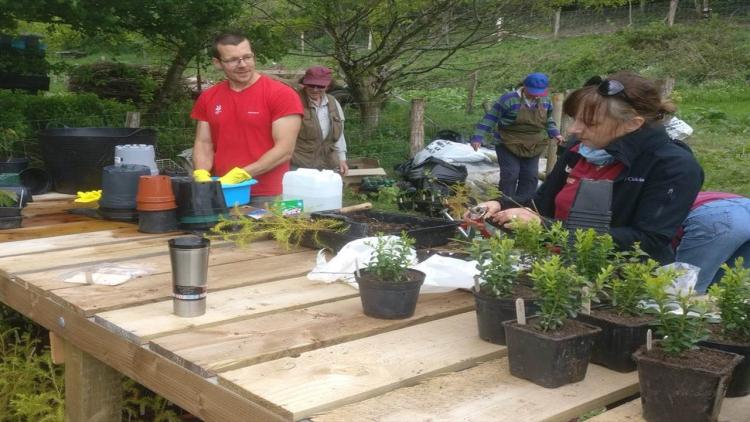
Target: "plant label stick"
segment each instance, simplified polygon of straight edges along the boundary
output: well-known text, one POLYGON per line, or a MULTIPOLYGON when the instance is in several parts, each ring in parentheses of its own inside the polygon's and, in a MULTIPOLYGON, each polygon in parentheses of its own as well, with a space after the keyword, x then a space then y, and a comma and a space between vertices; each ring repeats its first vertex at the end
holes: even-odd
POLYGON ((588 315, 590 315, 591 311, 591 299, 589 295, 589 291, 588 287, 583 287, 582 292, 583 299, 582 300, 582 313, 588 315))
POLYGON ((520 325, 526 325, 526 319, 524 302, 523 298, 518 298, 515 303, 516 307, 517 323, 520 325))
POLYGON ((360 277, 359 265, 358 264, 358 260, 355 256, 354 262, 355 268, 355 272, 357 277, 360 277))
POLYGON ((479 293, 480 289, 479 277, 477 276, 475 276, 474 279, 474 284, 475 292, 479 293))
POLYGON ((647 351, 651 351, 652 347, 652 330, 650 329, 648 329, 646 335, 646 347, 647 351))

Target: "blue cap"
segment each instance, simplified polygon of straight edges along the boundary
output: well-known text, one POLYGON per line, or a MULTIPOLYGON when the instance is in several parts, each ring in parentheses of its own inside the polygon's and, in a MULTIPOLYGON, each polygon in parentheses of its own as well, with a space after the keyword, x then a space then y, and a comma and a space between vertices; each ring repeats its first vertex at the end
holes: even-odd
POLYGON ((548 94, 547 88, 549 84, 549 80, 548 76, 542 73, 532 73, 527 75, 523 82, 524 87, 525 87, 528 94, 535 96, 544 96, 548 94))

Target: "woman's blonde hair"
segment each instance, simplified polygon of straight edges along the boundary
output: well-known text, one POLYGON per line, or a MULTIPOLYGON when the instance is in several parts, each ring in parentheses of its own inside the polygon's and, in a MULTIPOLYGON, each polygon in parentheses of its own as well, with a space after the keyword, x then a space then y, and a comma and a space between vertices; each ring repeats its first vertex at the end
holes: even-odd
POLYGON ((642 117, 648 123, 661 121, 668 114, 676 112, 676 107, 670 100, 662 98, 659 88, 656 83, 631 72, 621 71, 609 76, 597 86, 587 86, 573 92, 566 99, 563 105, 563 112, 569 116, 580 118, 587 126, 595 126, 607 118, 622 122, 637 116, 642 117), (601 93, 602 84, 614 83, 614 81, 618 82, 623 86, 623 91, 607 95, 601 93))

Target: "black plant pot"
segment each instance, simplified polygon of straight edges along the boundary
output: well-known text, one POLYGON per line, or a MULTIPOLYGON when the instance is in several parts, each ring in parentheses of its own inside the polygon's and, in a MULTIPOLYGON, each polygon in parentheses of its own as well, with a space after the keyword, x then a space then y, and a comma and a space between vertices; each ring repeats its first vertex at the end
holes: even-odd
POLYGON ((695 367, 693 362, 689 360, 680 365, 650 356, 643 345, 634 355, 637 365, 641 393, 642 415, 647 422, 713 422, 717 421, 731 372, 743 357, 737 355, 710 349, 700 348, 704 352, 708 350, 723 355, 726 360, 724 368, 713 371, 695 367))
POLYGON ((22 218, 21 213, 22 209, 19 207, 0 207, 0 229, 8 229, 17 228, 21 227, 22 222, 22 218))
POLYGON ((189 178, 173 178, 172 183, 176 201, 178 206, 177 215, 180 228, 186 230, 208 230, 217 224, 221 217, 228 217, 229 213, 220 182, 216 181, 206 182, 196 182, 189 178))
POLYGON ((583 380, 586 374, 594 338, 600 332, 600 328, 569 319, 568 324, 581 327, 582 333, 558 338, 549 335, 535 330, 529 326, 534 324, 537 318, 527 319, 527 325, 518 325, 515 320, 504 322, 510 373, 514 376, 532 381, 536 384, 546 388, 554 388, 583 380))
POLYGON ((653 324, 653 320, 632 324, 619 323, 603 318, 597 317, 595 313, 590 315, 579 313, 577 319, 582 322, 601 328, 601 332, 595 339, 592 350, 591 362, 619 372, 627 373, 638 369, 631 355, 646 342, 646 333, 653 324))
POLYGON ((0 173, 15 173, 17 174, 29 167, 29 158, 25 157, 21 157, 19 158, 0 158, 0 173))
POLYGON ((138 211, 139 231, 145 233, 164 233, 176 231, 178 230, 178 225, 176 209, 171 210, 157 211, 138 211))
POLYGON ((421 287, 426 274, 416 270, 408 269, 409 281, 401 282, 382 281, 366 270, 361 270, 359 275, 355 277, 359 287, 360 297, 365 315, 382 319, 404 319, 413 316, 421 287))
POLYGON ((142 165, 122 165, 118 166, 113 165, 104 167, 102 173, 102 196, 99 202, 100 207, 107 209, 115 209, 134 210, 136 207, 136 195, 140 176, 150 175, 150 168, 142 165))
POLYGON ((741 397, 750 394, 750 344, 744 344, 728 343, 713 338, 699 343, 700 346, 737 354, 744 357, 744 358, 735 368, 731 375, 726 395, 726 397, 741 397))
MULTIPOLYGON (((506 339, 505 328, 502 323, 506 321, 517 319, 515 304, 516 299, 506 298, 495 298, 476 291, 472 289, 474 296, 476 305, 475 309, 476 311, 479 337, 484 340, 494 344, 506 345, 506 339)), ((538 307, 534 301, 528 300, 524 300, 526 315, 533 315, 537 312, 538 307)))
POLYGON ((44 169, 36 168, 27 168, 19 173, 19 177, 22 185, 33 195, 37 195, 47 193, 51 188, 51 182, 48 174, 44 169))

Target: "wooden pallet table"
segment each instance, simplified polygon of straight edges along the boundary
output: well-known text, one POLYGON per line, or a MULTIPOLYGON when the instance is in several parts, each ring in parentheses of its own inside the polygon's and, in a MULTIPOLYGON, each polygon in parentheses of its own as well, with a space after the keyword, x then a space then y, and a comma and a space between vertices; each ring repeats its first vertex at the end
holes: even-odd
MULTIPOLYGON (((601 414, 593 418, 589 419, 589 422, 645 422, 641 415, 641 404, 640 399, 636 399, 601 414)), ((723 402, 718 422, 750 422, 750 396, 739 398, 725 398, 723 402)))
POLYGON ((66 370, 66 416, 70 421, 119 420, 120 377, 123 373, 206 421, 291 421, 309 418, 315 421, 456 421, 564 421, 638 393, 636 374, 621 374, 593 365, 584 381, 550 391, 509 375, 504 347, 483 342, 477 337, 472 295, 462 291, 421 295, 415 316, 405 320, 380 320, 363 316, 356 291, 347 285, 312 282, 304 276, 314 266, 316 251, 304 249, 283 250, 273 241, 256 242, 247 250, 222 242, 213 242, 210 255, 207 312, 198 318, 179 318, 171 313, 171 276, 167 240, 179 234, 151 235, 137 233, 135 225, 94 220, 69 219, 65 209, 71 206, 70 197, 39 198, 25 210, 24 228, 0 232, 0 300, 52 331, 63 341, 66 370), (72 273, 94 269, 103 262, 140 266, 147 274, 117 286, 71 284, 62 281, 72 273))

